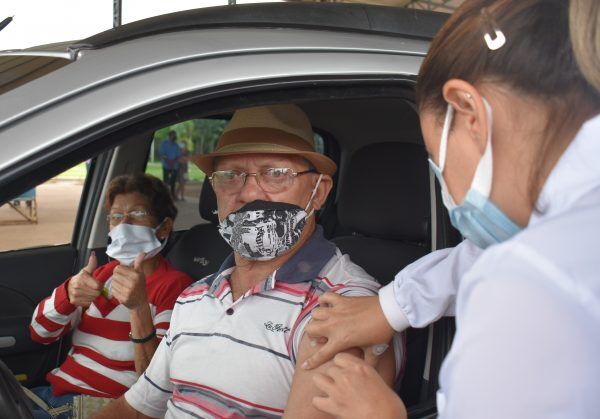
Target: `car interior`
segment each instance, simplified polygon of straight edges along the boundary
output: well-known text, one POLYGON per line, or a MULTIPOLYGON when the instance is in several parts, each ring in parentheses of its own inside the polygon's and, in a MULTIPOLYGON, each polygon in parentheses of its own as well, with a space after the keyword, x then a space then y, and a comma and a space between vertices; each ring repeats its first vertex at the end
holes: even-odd
MULTIPOLYGON (((414 102, 413 81, 396 82, 380 81, 310 84, 299 87, 242 92, 199 102, 185 103, 121 127, 64 156, 64 160, 50 162, 35 173, 36 182, 48 179, 71 165, 89 158, 93 158, 84 187, 71 244, 0 253, 0 263, 7 277, 15 278, 0 288, 0 297, 4 303, 0 309, 11 316, 0 316, 1 327, 12 330, 20 343, 10 349, 0 348, 0 357, 14 373, 23 375, 22 384, 28 387, 44 384, 44 375, 62 362, 69 348, 68 337, 47 347, 29 341, 28 325, 35 305, 68 277, 81 269, 91 251, 95 251, 101 264, 105 262, 108 228, 102 203, 104 190, 111 179, 120 174, 144 171, 155 132, 159 129, 194 118, 228 119, 236 108, 275 103, 296 103, 307 113, 315 131, 323 140, 323 151, 339 164, 334 188, 318 217, 327 237, 383 285, 389 283, 402 268, 433 250, 456 245, 460 240, 459 234, 451 227, 441 201, 439 187, 429 169, 414 102), (33 278, 35 287, 23 285, 33 278)), ((413 416, 435 409, 435 395, 440 365, 451 344, 454 331, 454 318, 445 318, 426 328, 408 330, 406 334, 407 356, 403 378, 395 387, 413 416)), ((207 178, 200 191, 195 225, 174 232, 163 252, 175 267, 188 273, 197 280, 215 271, 231 250, 217 231, 216 199, 207 178)))

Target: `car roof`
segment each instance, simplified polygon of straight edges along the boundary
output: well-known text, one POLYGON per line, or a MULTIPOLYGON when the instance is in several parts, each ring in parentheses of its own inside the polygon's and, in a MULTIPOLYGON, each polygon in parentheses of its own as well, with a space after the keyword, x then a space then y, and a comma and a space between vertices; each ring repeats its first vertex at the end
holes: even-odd
POLYGON ((321 3, 266 3, 216 7, 188 10, 159 16, 138 21, 103 32, 76 43, 72 48, 94 49, 137 38, 155 34, 192 29, 232 27, 262 27, 314 29, 373 33, 425 39, 431 39, 448 17, 447 14, 414 9, 359 4, 321 3))
MULTIPOLYGON (((424 12, 386 7, 338 4, 297 5, 272 3, 195 10, 167 15, 129 24, 70 45, 71 63, 2 94, 4 106, 0 108, 0 143, 6 144, 0 163, 0 173, 27 157, 36 164, 48 158, 49 149, 62 152, 61 144, 70 149, 79 145, 68 138, 96 127, 112 130, 113 122, 122 118, 141 118, 149 108, 161 108, 204 92, 255 82, 273 84, 272 80, 328 80, 335 75, 370 80, 374 77, 410 79, 416 75, 420 64, 428 49, 430 39, 446 16, 424 12)), ((18 73, 13 77, 18 83, 18 73)))

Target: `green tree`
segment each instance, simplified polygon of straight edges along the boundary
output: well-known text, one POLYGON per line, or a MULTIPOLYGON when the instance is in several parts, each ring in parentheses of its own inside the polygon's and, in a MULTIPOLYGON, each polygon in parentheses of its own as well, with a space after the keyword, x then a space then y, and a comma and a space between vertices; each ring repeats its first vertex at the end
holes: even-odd
POLYGON ((159 152, 160 148, 160 143, 168 139, 168 133, 172 130, 176 132, 177 136, 177 141, 180 143, 185 142, 191 154, 201 154, 211 152, 214 148, 220 136, 228 121, 219 119, 205 119, 197 119, 189 120, 162 128, 156 131, 154 137, 154 161, 160 160, 159 152))

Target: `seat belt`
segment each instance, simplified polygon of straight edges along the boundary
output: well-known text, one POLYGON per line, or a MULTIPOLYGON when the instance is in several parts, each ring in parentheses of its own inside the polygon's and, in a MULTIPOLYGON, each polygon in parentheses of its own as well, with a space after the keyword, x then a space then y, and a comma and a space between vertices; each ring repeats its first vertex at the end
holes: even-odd
POLYGON ((21 386, 22 389, 29 399, 39 407, 45 412, 49 414, 52 418, 56 418, 63 413, 72 411, 73 404, 67 403, 64 405, 53 408, 51 407, 43 400, 28 388, 21 386))

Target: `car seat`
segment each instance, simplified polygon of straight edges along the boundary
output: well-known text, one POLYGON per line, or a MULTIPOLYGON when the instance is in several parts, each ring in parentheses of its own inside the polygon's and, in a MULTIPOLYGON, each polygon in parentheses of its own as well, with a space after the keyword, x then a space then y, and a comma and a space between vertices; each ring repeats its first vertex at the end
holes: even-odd
POLYGON ((201 190, 199 204, 199 212, 201 217, 209 222, 196 225, 181 235, 168 251, 166 256, 175 268, 188 274, 195 280, 199 280, 217 271, 225 259, 231 252, 231 248, 221 236, 218 230, 218 222, 216 197, 208 178, 205 178, 201 190))
MULTIPOLYGON (((393 280, 396 274, 407 265, 430 252, 431 234, 431 212, 430 179, 426 152, 423 145, 411 143, 385 142, 366 146, 354 152, 340 177, 340 194, 337 209, 339 223, 343 231, 351 234, 332 239, 342 252, 349 254, 352 261, 358 264, 383 285, 393 280)), ((406 405, 410 406, 422 401, 422 387, 429 333, 426 329, 408 329, 407 334, 407 359, 402 382, 397 389, 406 405)))

